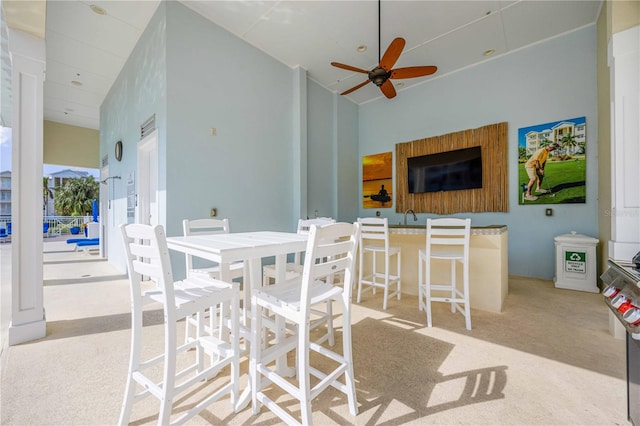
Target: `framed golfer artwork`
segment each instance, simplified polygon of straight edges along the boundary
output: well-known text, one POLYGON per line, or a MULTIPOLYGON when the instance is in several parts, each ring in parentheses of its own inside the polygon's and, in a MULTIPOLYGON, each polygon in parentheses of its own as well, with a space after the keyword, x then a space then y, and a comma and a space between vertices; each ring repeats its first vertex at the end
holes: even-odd
POLYGON ((585 117, 571 119, 536 125, 518 129, 518 180, 519 204, 543 204, 586 203, 586 124, 585 117))
POLYGON ((392 157, 392 152, 388 152, 362 157, 362 177, 363 185, 362 190, 363 204, 363 208, 389 208, 393 206, 392 179, 393 172, 392 157))

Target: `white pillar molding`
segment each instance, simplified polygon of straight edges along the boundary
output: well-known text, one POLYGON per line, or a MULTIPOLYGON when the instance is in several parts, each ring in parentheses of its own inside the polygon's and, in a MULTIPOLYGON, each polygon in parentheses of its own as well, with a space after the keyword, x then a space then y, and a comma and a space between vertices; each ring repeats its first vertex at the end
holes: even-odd
POLYGON ((611 87, 611 163, 612 179, 611 239, 609 243, 609 258, 629 261, 640 249, 640 191, 638 185, 640 181, 640 115, 640 25, 612 35, 608 49, 611 87))
POLYGON ((296 225, 299 218, 303 218, 308 216, 307 183, 307 112, 308 105, 307 100, 307 71, 299 66, 293 69, 293 105, 292 142, 293 164, 293 220, 296 225))
POLYGON ((43 236, 42 231, 43 221, 42 188, 43 166, 43 86, 46 60, 44 40, 19 31, 9 29, 9 48, 12 72, 12 208, 12 298, 11 321, 8 333, 8 344, 13 345, 41 338, 46 335, 46 323, 43 304, 43 236))

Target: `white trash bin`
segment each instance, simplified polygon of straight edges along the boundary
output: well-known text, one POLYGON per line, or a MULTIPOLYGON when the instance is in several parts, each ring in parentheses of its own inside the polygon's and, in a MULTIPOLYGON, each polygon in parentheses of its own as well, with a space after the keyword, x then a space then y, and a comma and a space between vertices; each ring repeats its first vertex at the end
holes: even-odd
POLYGON ((556 274, 554 278, 555 287, 559 288, 584 291, 596 293, 600 291, 597 285, 596 264, 596 246, 600 240, 586 236, 573 231, 569 234, 565 234, 555 237, 556 255, 556 274))

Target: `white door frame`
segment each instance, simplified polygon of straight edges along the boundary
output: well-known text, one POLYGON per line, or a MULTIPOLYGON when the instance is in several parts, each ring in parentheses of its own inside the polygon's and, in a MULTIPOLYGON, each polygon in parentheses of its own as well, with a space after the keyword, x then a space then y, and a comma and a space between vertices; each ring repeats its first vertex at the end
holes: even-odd
POLYGON ((99 256, 106 259, 108 251, 107 238, 108 234, 107 230, 109 225, 108 221, 109 201, 109 180, 105 184, 101 184, 109 177, 109 166, 107 165, 100 169, 100 175, 101 187, 99 193, 99 242, 100 240, 99 249, 99 256))
POLYGON ((148 224, 155 225, 159 224, 158 193, 158 132, 156 128, 152 133, 145 137, 138 143, 137 156, 137 212, 136 222, 142 224, 148 224))

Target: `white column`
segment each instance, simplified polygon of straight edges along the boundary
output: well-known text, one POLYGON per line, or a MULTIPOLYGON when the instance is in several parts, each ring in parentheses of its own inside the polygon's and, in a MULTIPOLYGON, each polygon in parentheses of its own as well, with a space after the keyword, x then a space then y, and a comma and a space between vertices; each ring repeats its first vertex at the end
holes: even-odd
POLYGON ((640 25, 615 34, 611 38, 609 49, 609 63, 611 79, 611 158, 612 182, 611 239, 609 243, 609 255, 612 259, 629 261, 640 249, 640 191, 639 187, 640 177, 640 105, 640 25))
POLYGON ((307 190, 307 110, 307 77, 306 70, 300 67, 296 67, 293 71, 293 136, 292 141, 293 163, 293 223, 297 224, 298 219, 307 217, 308 213, 307 190))
POLYGON ((42 201, 43 153, 43 86, 46 60, 44 40, 19 31, 9 29, 9 47, 12 71, 12 212, 12 304, 11 321, 8 334, 9 346, 41 338, 46 335, 46 324, 43 305, 43 222, 42 201))

